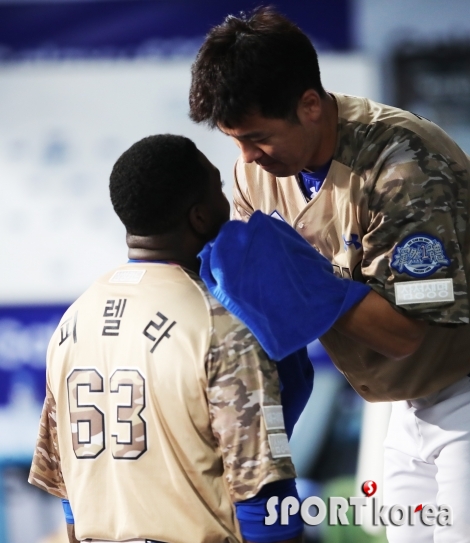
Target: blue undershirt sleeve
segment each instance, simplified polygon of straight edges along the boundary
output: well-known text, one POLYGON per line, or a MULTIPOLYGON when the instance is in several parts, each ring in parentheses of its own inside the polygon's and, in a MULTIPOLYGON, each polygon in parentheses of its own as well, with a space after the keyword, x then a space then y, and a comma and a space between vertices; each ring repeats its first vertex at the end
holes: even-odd
POLYGON ((279 507, 275 506, 278 513, 276 522, 271 525, 266 525, 265 520, 268 515, 266 503, 272 496, 278 497, 278 504, 286 497, 291 496, 300 501, 297 491, 295 479, 290 478, 278 481, 265 485, 258 494, 254 497, 244 501, 235 503, 237 519, 239 521, 241 532, 244 538, 255 543, 272 543, 293 538, 301 534, 303 530, 303 524, 299 512, 295 515, 289 516, 289 521, 287 525, 281 525, 279 511, 279 507))
POLYGON ((276 363, 281 387, 281 403, 283 407, 283 412, 286 432, 289 440, 290 439, 295 425, 297 422, 309 399, 313 389, 314 373, 313 365, 308 356, 307 349, 304 348, 289 355, 276 363))
POLYGON ((66 523, 69 524, 74 524, 74 519, 72 511, 69 500, 63 499, 62 500, 62 504, 65 516, 66 523))

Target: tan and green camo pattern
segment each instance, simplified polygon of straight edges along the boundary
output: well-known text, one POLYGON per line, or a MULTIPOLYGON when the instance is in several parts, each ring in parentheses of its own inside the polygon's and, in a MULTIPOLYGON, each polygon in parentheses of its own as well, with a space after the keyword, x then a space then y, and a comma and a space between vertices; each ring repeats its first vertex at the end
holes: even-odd
POLYGON ((207 299, 211 309, 213 326, 212 340, 206 363, 208 379, 207 395, 209 403, 213 430, 224 458, 224 471, 234 501, 240 501, 252 497, 267 483, 280 479, 296 477, 291 458, 272 458, 262 414, 261 406, 280 405, 280 391, 276 364, 269 359, 249 330, 208 294, 207 299))
POLYGON ((37 441, 28 481, 32 484, 60 498, 67 499, 67 494, 61 471, 60 456, 58 448, 56 413, 56 405, 49 386, 46 387, 46 395, 41 416, 37 441))
POLYGON ((330 168, 321 189, 314 199, 306 202, 296 176, 277 178, 263 170, 255 163, 245 164, 240 157, 235 167, 234 219, 247 220, 255 209, 270 215, 275 211, 315 248, 329 260, 339 275, 367 283, 399 312, 431 323, 421 346, 412 356, 399 360, 388 359, 332 329, 320 339, 334 362, 345 375, 359 394, 369 401, 383 401, 411 399, 427 395, 453 383, 470 372, 470 326, 469 322, 470 244, 469 206, 470 158, 436 125, 411 113, 363 98, 332 93, 338 107, 337 143, 330 168), (408 236, 422 233, 440 240, 451 265, 438 268, 425 280, 452 279, 455 302, 433 302, 395 306, 394 283, 419 279, 404 272, 400 274, 392 265, 393 255, 397 245, 408 236), (356 238, 360 245, 346 242, 356 238))
POLYGON ((431 279, 452 278, 454 287, 455 303, 415 304, 406 307, 407 314, 435 322, 460 324, 469 322, 469 303, 468 282, 470 278, 469 223, 469 190, 470 175, 468 158, 435 124, 402 111, 403 118, 391 126, 386 120, 370 124, 339 118, 339 139, 334 159, 351 169, 352 173, 363 180, 362 192, 367 200, 368 216, 362 227, 364 231, 362 238, 363 250, 360 271, 356 277, 366 280, 378 293, 395 303, 394 282, 399 281, 409 281, 415 278, 405 273, 399 273, 391 264, 393 250, 398 242, 411 234, 422 232, 433 236, 442 241, 446 253, 451 262, 450 266, 441 268, 432 275, 431 279))

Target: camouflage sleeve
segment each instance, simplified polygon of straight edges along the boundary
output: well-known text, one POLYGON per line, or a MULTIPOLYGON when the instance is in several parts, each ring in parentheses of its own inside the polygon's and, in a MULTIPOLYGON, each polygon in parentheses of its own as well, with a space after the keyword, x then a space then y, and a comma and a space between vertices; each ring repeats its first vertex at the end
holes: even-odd
POLYGON ((468 170, 446 156, 428 148, 418 135, 401 132, 391 146, 384 153, 387 157, 379 169, 369 195, 369 228, 363 239, 364 253, 362 267, 362 274, 373 289, 409 316, 442 324, 449 323, 460 324, 469 322, 469 309, 467 279, 466 274, 468 209, 467 197, 469 178, 468 170), (443 288, 453 290, 455 300, 445 299, 443 288), (396 292, 404 293, 404 299, 396 298, 396 292))
POLYGON ((280 399, 279 380, 275 363, 269 359, 247 328, 213 299, 211 301, 213 325, 212 342, 206 361, 208 380, 207 392, 212 428, 223 457, 225 475, 234 502, 245 500, 256 495, 265 484, 279 480, 296 477, 285 432, 280 399))
POLYGON ((28 481, 32 484, 60 498, 67 499, 67 495, 60 465, 60 458, 58 446, 56 416, 56 404, 49 387, 47 386, 45 399, 40 421, 39 432, 28 481))
POLYGON ((245 182, 244 177, 244 171, 243 171, 241 158, 240 157, 235 165, 234 172, 233 199, 233 206, 232 219, 237 220, 248 221, 254 210, 248 199, 248 194, 244 195, 242 188, 242 184, 245 182))

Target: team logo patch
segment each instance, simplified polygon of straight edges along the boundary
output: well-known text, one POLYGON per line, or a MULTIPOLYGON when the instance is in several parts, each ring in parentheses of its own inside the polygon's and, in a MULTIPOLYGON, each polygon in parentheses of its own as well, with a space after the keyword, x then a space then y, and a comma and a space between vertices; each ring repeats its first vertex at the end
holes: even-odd
POLYGON ((426 234, 419 233, 410 235, 401 241, 396 247, 393 253, 391 266, 396 269, 399 273, 406 273, 414 277, 426 277, 430 275, 440 268, 450 265, 450 261, 445 252, 444 246, 441 241, 433 236, 426 234))

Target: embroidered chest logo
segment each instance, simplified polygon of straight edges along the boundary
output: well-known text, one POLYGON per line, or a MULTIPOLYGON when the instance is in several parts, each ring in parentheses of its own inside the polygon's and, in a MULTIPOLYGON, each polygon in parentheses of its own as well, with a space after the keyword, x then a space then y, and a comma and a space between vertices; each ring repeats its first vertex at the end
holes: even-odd
POLYGON ((342 238, 344 242, 344 250, 347 251, 349 247, 353 246, 356 250, 362 247, 362 245, 359 241, 359 236, 356 234, 351 234, 351 239, 349 240, 345 237, 347 236, 343 234, 342 238))
POLYGON ((425 277, 430 275, 440 268, 450 265, 450 261, 445 252, 444 247, 441 241, 433 236, 419 233, 407 237, 400 242, 393 251, 391 266, 396 269, 399 273, 406 273, 415 277, 425 277))

